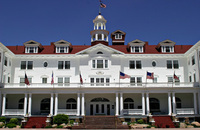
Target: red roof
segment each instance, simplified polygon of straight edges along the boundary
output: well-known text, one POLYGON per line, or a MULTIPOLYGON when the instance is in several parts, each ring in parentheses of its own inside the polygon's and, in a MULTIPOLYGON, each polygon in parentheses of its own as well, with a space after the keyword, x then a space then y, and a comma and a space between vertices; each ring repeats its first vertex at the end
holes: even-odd
MULTIPOLYGON (((192 47, 192 45, 175 45, 175 50, 174 48, 175 52, 173 53, 164 53, 160 52, 156 49, 156 45, 150 45, 146 44, 145 46, 144 53, 130 53, 127 48, 127 45, 112 45, 108 46, 110 47, 117 50, 122 52, 126 54, 182 54, 184 53, 192 47)), ((62 53, 55 53, 55 49, 53 45, 48 45, 50 46, 43 46, 44 48, 41 52, 37 53, 29 53, 32 54, 64 54, 62 53)), ((70 53, 64 53, 67 54, 75 54, 86 49, 93 46, 88 45, 74 45, 70 53)), ((25 54, 25 47, 23 46, 7 46, 7 48, 15 54, 25 54)), ((27 52, 26 54, 28 54, 27 52)))

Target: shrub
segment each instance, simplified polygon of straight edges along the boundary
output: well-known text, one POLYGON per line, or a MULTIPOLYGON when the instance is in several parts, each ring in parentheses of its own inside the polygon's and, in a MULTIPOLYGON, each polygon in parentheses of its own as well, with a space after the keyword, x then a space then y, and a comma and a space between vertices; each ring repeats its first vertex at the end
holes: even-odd
POLYGON ((0 117, 0 122, 1 122, 5 123, 6 119, 6 117, 0 117))
POLYGON ((16 124, 17 126, 18 122, 18 119, 16 118, 11 118, 9 122, 11 124, 16 124))
POLYGON ((70 124, 74 124, 74 120, 70 120, 69 124, 70 122, 70 124))
POLYGON ((62 128, 64 127, 60 125, 55 128, 62 128))
POLYGON ((144 123, 143 119, 140 119, 136 121, 138 122, 136 123, 140 124, 144 124, 144 123))
POLYGON ((66 123, 67 125, 68 121, 68 116, 64 114, 59 114, 55 116, 54 115, 53 122, 54 124, 58 124, 59 125, 63 123, 66 123))
POLYGON ((47 126, 44 128, 52 128, 52 126, 47 126))
POLYGON ((12 123, 8 123, 7 122, 6 127, 11 128, 17 127, 16 126, 16 124, 12 123))

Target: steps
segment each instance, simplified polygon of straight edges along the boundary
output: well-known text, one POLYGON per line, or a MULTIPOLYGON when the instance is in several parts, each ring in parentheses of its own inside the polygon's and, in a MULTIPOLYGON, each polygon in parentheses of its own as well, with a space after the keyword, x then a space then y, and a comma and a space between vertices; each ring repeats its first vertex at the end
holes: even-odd
POLYGON ((173 124, 172 120, 170 116, 153 116, 155 123, 155 125, 159 128, 175 128, 174 123, 173 124))
POLYGON ((27 123, 24 128, 45 128, 46 124, 46 121, 47 117, 30 117, 27 123))

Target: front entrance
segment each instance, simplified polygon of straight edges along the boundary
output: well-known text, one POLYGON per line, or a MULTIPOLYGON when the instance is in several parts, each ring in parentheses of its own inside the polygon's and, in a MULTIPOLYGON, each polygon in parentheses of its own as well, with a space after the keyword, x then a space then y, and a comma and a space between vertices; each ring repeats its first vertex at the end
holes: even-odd
POLYGON ((110 115, 110 103, 108 99, 104 98, 95 98, 91 100, 90 107, 90 115, 110 115))
POLYGON ((40 114, 43 115, 48 115, 50 112, 50 98, 46 98, 42 100, 40 106, 41 106, 40 109, 40 114))

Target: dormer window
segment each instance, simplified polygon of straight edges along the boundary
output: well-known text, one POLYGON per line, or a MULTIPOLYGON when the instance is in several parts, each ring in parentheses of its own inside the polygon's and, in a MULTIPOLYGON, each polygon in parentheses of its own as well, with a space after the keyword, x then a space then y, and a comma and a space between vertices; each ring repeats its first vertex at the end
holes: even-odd
POLYGON ((137 39, 128 43, 127 47, 130 51, 132 53, 143 53, 144 52, 144 48, 145 42, 141 41, 137 39))
POLYGON ((174 51, 174 47, 176 43, 170 40, 166 40, 161 42, 155 47, 159 50, 157 51, 159 51, 163 53, 173 53, 174 51))
POLYGON ((116 33, 115 35, 115 39, 122 39, 122 34, 120 33, 116 33))
POLYGON ((39 43, 35 41, 31 40, 29 41, 25 43, 24 42, 25 49, 25 53, 38 53, 42 51, 43 50, 43 46, 39 43))
POLYGON ((174 47, 172 46, 162 46, 161 49, 162 47, 162 52, 164 52, 169 53, 174 52, 174 47))
POLYGON ((26 47, 25 49, 25 53, 38 53, 38 47, 26 47))
POLYGON ((132 46, 131 48, 131 52, 134 53, 143 53, 143 46, 132 46))
POLYGON ((68 47, 56 47, 56 53, 68 53, 68 49, 69 51, 68 47))
POLYGON ((54 43, 54 44, 56 48, 55 52, 58 53, 69 53, 69 52, 72 48, 72 47, 71 43, 68 42, 64 40, 61 40, 54 43))

